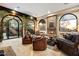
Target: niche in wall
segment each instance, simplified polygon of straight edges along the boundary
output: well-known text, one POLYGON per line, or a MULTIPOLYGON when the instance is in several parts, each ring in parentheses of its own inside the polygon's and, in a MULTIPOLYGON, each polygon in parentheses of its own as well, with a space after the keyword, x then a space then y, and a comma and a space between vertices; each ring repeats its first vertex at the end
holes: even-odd
POLYGON ((51 36, 53 36, 57 34, 56 31, 56 16, 51 16, 47 18, 47 33, 51 36))
POLYGON ((47 32, 46 29, 46 21, 43 19, 42 18, 39 22, 39 31, 42 32, 46 33, 47 32))

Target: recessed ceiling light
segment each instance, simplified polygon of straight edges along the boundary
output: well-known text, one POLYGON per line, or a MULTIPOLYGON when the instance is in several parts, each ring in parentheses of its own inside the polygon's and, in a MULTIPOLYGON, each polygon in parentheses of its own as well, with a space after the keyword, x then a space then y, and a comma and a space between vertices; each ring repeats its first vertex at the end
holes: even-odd
POLYGON ((20 7, 18 6, 17 6, 17 7, 13 9, 17 11, 20 7))
POLYGON ((48 11, 48 15, 49 14, 52 12, 48 11))
POLYGON ((15 8, 13 9, 17 11, 17 8, 15 8))

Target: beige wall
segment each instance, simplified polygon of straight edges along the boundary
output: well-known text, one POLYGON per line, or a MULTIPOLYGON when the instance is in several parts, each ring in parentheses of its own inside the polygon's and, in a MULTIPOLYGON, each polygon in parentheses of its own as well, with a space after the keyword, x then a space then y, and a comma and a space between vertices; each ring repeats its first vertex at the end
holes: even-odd
MULTIPOLYGON (((35 31, 39 31, 40 32, 41 31, 39 27, 39 22, 41 19, 42 18, 37 18, 37 21, 35 25, 35 31)), ((45 23, 46 27, 45 25, 46 30, 45 30, 47 34, 47 31, 47 19, 45 17, 44 21, 45 19, 46 25, 45 23)))
MULTIPOLYGON (((50 17, 46 17, 46 18, 44 16, 45 20, 47 20, 46 23, 47 24, 46 29, 47 29, 49 21, 51 21, 52 20, 53 21, 53 19, 56 20, 56 34, 57 34, 57 36, 60 36, 60 31, 59 31, 59 21, 62 16, 67 13, 58 14, 57 16, 56 19, 53 18, 53 16, 50 17)), ((79 12, 72 12, 72 14, 75 14, 77 17, 78 18, 78 29, 77 29, 79 33, 79 12)), ((38 22, 37 25, 39 29, 38 22)), ((39 18, 38 20, 41 19, 39 18)), ((46 30, 46 31, 48 31, 46 30)), ((69 13, 69 12, 68 12, 69 13)), ((38 21, 39 22, 39 21, 38 21)))

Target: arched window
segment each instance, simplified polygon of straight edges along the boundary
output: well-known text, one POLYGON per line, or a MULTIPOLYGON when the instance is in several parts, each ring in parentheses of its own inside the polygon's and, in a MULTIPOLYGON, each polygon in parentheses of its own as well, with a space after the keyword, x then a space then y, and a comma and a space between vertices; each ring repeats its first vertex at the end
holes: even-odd
POLYGON ((18 38, 22 36, 22 23, 21 19, 17 16, 8 15, 4 17, 3 18, 1 23, 2 23, 3 36, 3 39, 9 39, 14 38, 18 38))
POLYGON ((78 21, 76 15, 69 13, 65 14, 60 18, 59 24, 60 22, 59 28, 60 32, 73 32, 71 31, 76 32, 77 31, 78 21))

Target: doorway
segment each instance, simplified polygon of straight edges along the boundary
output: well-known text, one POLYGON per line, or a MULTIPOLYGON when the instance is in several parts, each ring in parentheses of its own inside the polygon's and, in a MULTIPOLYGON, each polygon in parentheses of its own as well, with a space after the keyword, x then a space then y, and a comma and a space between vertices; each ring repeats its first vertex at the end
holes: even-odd
POLYGON ((4 40, 8 39, 12 39, 22 37, 23 30, 22 29, 22 20, 17 16, 8 15, 4 17, 3 16, 2 23, 1 21, 2 25, 3 38, 4 40))

